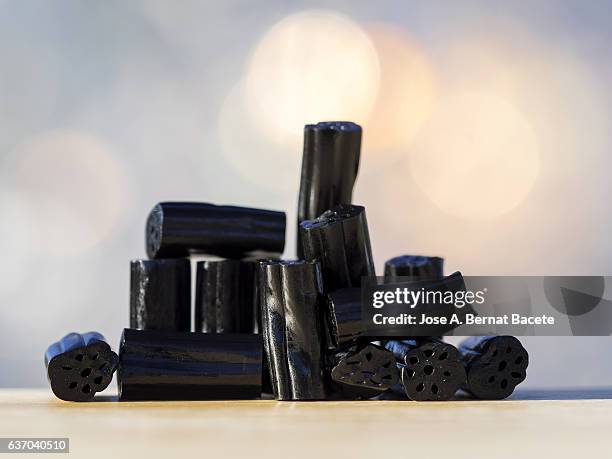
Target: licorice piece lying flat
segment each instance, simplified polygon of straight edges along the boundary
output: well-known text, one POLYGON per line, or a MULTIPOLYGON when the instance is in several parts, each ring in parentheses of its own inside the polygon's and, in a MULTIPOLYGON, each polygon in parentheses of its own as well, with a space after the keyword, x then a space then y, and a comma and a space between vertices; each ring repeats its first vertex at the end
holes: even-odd
POLYGON ((117 378, 118 382, 120 400, 202 400, 225 399, 251 399, 261 396, 262 342, 261 335, 249 334, 213 334, 124 329, 119 350, 120 365, 117 378))
POLYGON ((506 398, 512 394, 516 386, 525 380, 529 357, 526 350, 518 339, 512 336, 482 336, 465 339, 458 347, 467 372, 467 383, 465 387, 466 391, 475 397, 481 399, 497 400, 506 398))
POLYGON ((254 271, 240 260, 210 260, 198 262, 196 270, 195 330, 207 333, 253 333, 255 324, 253 296, 254 271))
POLYGON ((136 329, 178 331, 191 331, 191 269, 189 259, 180 259, 136 260, 131 261, 130 310, 130 327, 136 329))
POLYGON ((103 391, 110 383, 118 364, 119 358, 111 349, 102 335, 96 332, 90 332, 85 334, 69 333, 59 341, 50 345, 45 354, 45 363, 47 370, 47 376, 54 394, 62 400, 80 402, 93 400, 96 392, 103 391))
POLYGON ((271 261, 260 263, 262 320, 265 348, 270 371, 272 387, 275 397, 279 400, 318 400, 326 398, 322 376, 322 336, 320 314, 321 286, 320 269, 318 263, 302 261, 271 261))
MULTIPOLYGON (((362 320, 362 290, 358 288, 347 288, 334 291, 326 295, 325 310, 325 321, 327 329, 327 341, 328 347, 333 349, 345 347, 351 343, 360 340, 366 340, 371 341, 379 339, 386 340, 392 339, 396 340, 409 339, 415 335, 440 334, 447 332, 458 326, 458 324, 438 325, 423 325, 415 326, 406 329, 406 334, 393 333, 392 337, 388 334, 375 335, 373 330, 368 330, 362 320)), ((462 274, 457 272, 444 278, 435 280, 417 280, 410 282, 411 288, 418 290, 434 290, 444 292, 465 290, 465 285, 462 274)), ((432 303, 424 306, 422 312, 436 316, 449 316, 455 312, 461 319, 465 313, 474 312, 469 305, 458 310, 453 304, 432 303)))
POLYGON ((417 401, 442 401, 451 399, 460 388, 466 383, 466 373, 460 358, 458 350, 452 345, 433 339, 420 339, 405 341, 390 341, 386 343, 385 347, 394 354, 399 363, 402 384, 405 394, 409 399, 417 401))
MULTIPOLYGON (((360 152, 362 132, 361 127, 353 122, 322 122, 312 125, 306 125, 304 129, 304 144, 300 187, 298 203, 298 224, 306 220, 312 220, 324 212, 341 204, 351 204, 353 188, 359 168, 360 152)), ((303 257, 301 238, 302 234, 298 233, 297 249, 299 258, 303 257)))
POLYGON ((320 263, 323 280, 323 287, 326 294, 342 288, 357 287, 361 286, 362 277, 375 276, 368 226, 364 207, 353 205, 340 205, 324 213, 316 219, 301 222, 299 230, 302 235, 302 240, 305 258, 312 261, 317 259, 320 263))
POLYGON ((419 280, 434 280, 444 278, 443 269, 444 259, 439 257, 416 256, 410 255, 402 255, 385 261, 385 281, 393 281, 400 277, 402 281, 419 280))
POLYGON ((146 250, 149 258, 168 258, 185 257, 192 253, 201 253, 217 255, 229 258, 240 258, 246 255, 259 252, 281 254, 284 248, 286 220, 285 213, 274 211, 234 206, 221 206, 205 203, 177 202, 164 202, 156 205, 150 213, 146 224, 146 250))
POLYGON ((388 390, 399 382, 399 374, 393 354, 387 350, 374 344, 369 344, 355 346, 345 352, 339 353, 335 355, 337 362, 331 372, 332 380, 345 396, 350 398, 365 399, 375 397, 388 390))

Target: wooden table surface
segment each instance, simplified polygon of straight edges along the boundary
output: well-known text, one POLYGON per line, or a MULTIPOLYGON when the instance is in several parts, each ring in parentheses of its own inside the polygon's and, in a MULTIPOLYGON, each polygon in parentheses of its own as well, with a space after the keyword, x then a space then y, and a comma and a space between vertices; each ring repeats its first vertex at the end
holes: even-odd
POLYGON ((333 458, 470 458, 574 458, 579 454, 583 459, 612 457, 612 391, 537 391, 519 392, 507 401, 465 401, 426 403, 387 401, 338 402, 277 402, 272 400, 195 402, 116 402, 113 396, 102 396, 100 401, 79 404, 63 402, 54 398, 49 390, 3 389, 0 393, 0 437, 70 437, 71 456, 94 458, 130 457, 135 458, 232 457, 333 458))

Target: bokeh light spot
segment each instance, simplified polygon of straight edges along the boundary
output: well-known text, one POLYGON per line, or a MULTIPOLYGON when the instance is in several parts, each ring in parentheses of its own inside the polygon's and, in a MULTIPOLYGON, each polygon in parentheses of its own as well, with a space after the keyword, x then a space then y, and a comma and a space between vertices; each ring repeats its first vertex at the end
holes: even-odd
POLYGON ((380 64, 380 87, 374 107, 364 126, 364 154, 375 154, 377 161, 386 157, 396 158, 407 153, 407 148, 414 139, 423 123, 431 112, 435 91, 434 78, 430 64, 422 48, 408 35, 401 29, 388 25, 379 25, 368 28, 368 33, 377 51, 380 64))
POLYGON ((411 173, 416 183, 437 206, 452 215, 475 220, 494 218, 508 212, 519 204, 528 194, 534 184, 539 171, 539 156, 537 139, 531 126, 519 110, 509 101, 493 93, 479 92, 466 92, 456 94, 439 104, 416 141, 409 163, 411 173))
POLYGON ((379 85, 379 66, 376 51, 367 34, 355 23, 345 16, 332 12, 313 10, 290 15, 279 22, 269 30, 257 45, 249 63, 246 80, 246 93, 249 112, 259 127, 267 132, 267 136, 278 143, 290 142, 296 138, 301 139, 303 124, 326 120, 351 120, 362 124, 367 119, 375 101, 379 85))

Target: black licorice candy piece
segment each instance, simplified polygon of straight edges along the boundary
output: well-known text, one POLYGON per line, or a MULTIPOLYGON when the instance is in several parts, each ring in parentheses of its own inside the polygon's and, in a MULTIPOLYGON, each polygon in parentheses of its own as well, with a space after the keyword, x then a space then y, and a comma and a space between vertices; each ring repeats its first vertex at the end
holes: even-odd
POLYGON ((390 341, 385 344, 386 348, 393 353, 399 364, 403 389, 408 398, 415 401, 442 401, 451 399, 460 388, 466 383, 466 373, 464 367, 460 360, 460 355, 457 349, 450 344, 434 339, 423 339, 403 341, 390 341))
POLYGON ((298 261, 268 261, 260 264, 262 321, 265 348, 274 395, 279 400, 319 400, 325 398, 325 393, 322 372, 322 338, 320 311, 320 304, 322 292, 319 263, 300 260, 298 261))
POLYGON ((207 333, 253 333, 254 325, 253 299, 242 293, 245 289, 251 289, 252 294, 253 274, 247 270, 240 261, 227 259, 226 260, 209 260, 198 262, 196 269, 195 330, 207 333))
POLYGON ((160 259, 158 260, 131 260, 130 313, 130 327, 136 329, 178 331, 191 331, 191 268, 189 259, 160 259))
POLYGON ((344 352, 335 355, 336 362, 331 372, 331 379, 347 398, 368 399, 379 395, 395 386, 399 380, 399 374, 394 355, 389 351, 375 344, 369 343, 362 345, 356 345, 344 352))
POLYGON ((120 400, 205 400, 228 399, 252 399, 261 395, 262 356, 262 335, 248 334, 213 334, 125 329, 122 335, 119 354, 120 364, 117 378, 120 400))
POLYGON ((284 212, 233 206, 222 206, 205 203, 183 202, 164 202, 156 205, 149 214, 146 226, 146 250, 149 258, 168 258, 185 257, 192 253, 204 253, 230 258, 240 258, 245 255, 259 252, 280 254, 284 251, 285 239, 286 216, 284 212))
POLYGON ((97 392, 103 391, 110 383, 119 361, 118 355, 113 352, 103 336, 95 331, 83 334, 69 333, 59 341, 50 345, 45 354, 45 363, 47 370, 47 376, 54 394, 62 400, 80 402, 92 400, 97 392))
POLYGON ((402 281, 416 280, 436 280, 444 277, 443 270, 444 259, 439 257, 418 256, 408 255, 403 255, 387 260, 385 264, 384 276, 386 281, 392 281, 400 277, 402 281))
MULTIPOLYGON (((358 288, 347 288, 334 291, 326 296, 326 306, 325 310, 328 333, 328 343, 331 348, 344 347, 355 341, 368 339, 370 341, 380 339, 384 340, 393 339, 398 340, 411 338, 418 334, 424 336, 444 333, 456 328, 459 324, 439 325, 419 325, 406 329, 406 334, 380 335, 374 335, 372 330, 368 331, 362 320, 362 290, 358 288)), ((404 284, 415 290, 434 290, 444 292, 454 292, 466 289, 461 272, 456 272, 444 278, 435 280, 417 280, 404 284)), ((447 316, 456 313, 460 319, 467 313, 473 311, 468 305, 458 310, 451 304, 433 303, 425 306, 422 312, 436 316, 447 316)), ((391 288, 394 284, 390 284, 387 288, 391 288)), ((382 288, 386 286, 378 286, 382 288)))
POLYGON ((497 400, 506 398, 512 394, 516 386, 526 379, 526 371, 529 361, 528 353, 519 340, 512 336, 479 336, 468 338, 459 344, 459 349, 467 374, 466 392, 480 399, 497 400))
MULTIPOLYGON (((360 126, 351 122, 334 121, 336 122, 323 122, 304 126, 304 143, 299 196, 298 203, 298 226, 302 221, 315 219, 324 212, 341 204, 351 204, 353 189, 359 167, 362 130, 360 126)), ((298 232, 297 250, 299 259, 303 257, 303 253, 301 239, 302 235, 298 232)))
POLYGON ((340 205, 324 213, 316 219, 301 222, 299 230, 302 235, 304 255, 307 260, 318 260, 321 265, 324 292, 328 293, 342 288, 357 287, 361 286, 362 277, 370 277, 375 275, 375 271, 365 210, 363 206, 351 205, 340 205))
POLYGON ((358 340, 361 336, 363 331, 362 316, 362 293, 360 288, 345 288, 333 292, 327 295, 326 322, 328 324, 330 344, 332 348, 342 347, 358 340))

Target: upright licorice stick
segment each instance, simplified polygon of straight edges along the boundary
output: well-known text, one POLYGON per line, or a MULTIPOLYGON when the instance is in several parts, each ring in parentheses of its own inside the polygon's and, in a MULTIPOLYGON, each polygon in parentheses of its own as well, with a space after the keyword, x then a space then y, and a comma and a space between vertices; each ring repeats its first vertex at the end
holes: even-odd
POLYGON ((191 323, 191 271, 189 259, 161 259, 157 260, 131 260, 130 311, 130 328, 139 329, 177 331, 190 331, 191 323))
POLYGON ((347 350, 334 354, 333 359, 331 377, 334 383, 346 397, 364 399, 370 398, 379 395, 388 390, 398 383, 399 377, 394 355, 386 349, 371 343, 366 343, 359 345, 355 345, 347 350))
POLYGON ((325 293, 329 293, 342 288, 359 287, 363 277, 370 277, 375 275, 374 265, 366 216, 364 207, 353 205, 340 205, 324 213, 316 219, 304 221, 300 224, 304 254, 306 260, 316 260, 320 261, 325 293))
POLYGON ((466 380, 465 370, 461 362, 459 353, 455 347, 433 338, 420 338, 415 340, 403 341, 390 341, 385 344, 386 348, 392 352, 398 361, 401 372, 401 379, 404 391, 407 397, 412 400, 419 401, 436 400, 434 401, 448 400, 454 396, 458 389, 464 385, 466 380))
POLYGON ((166 258, 185 257, 192 253, 201 253, 217 255, 230 258, 239 258, 245 255, 260 252, 280 254, 284 250, 286 219, 284 212, 232 206, 221 206, 205 203, 177 202, 158 203, 149 214, 146 227, 146 250, 149 258, 166 258))
MULTIPOLYGON (((304 129, 304 145, 298 207, 298 224, 306 220, 312 220, 324 212, 341 204, 351 204, 353 188, 359 167, 360 153, 362 131, 360 126, 351 122, 322 122, 314 125, 306 125, 304 129)), ((301 240, 302 235, 298 233, 297 249, 299 259, 303 256, 301 240)))
POLYGON ((399 280, 403 281, 418 280, 435 280, 443 278, 443 269, 444 259, 439 257, 416 256, 410 255, 402 255, 385 261, 385 281, 390 281, 399 280))
POLYGON ((47 369, 47 376, 53 392, 58 398, 68 401, 89 401, 93 399, 96 392, 102 391, 110 384, 114 372, 117 367, 119 358, 111 349, 101 334, 96 332, 90 332, 85 334, 69 333, 59 341, 50 345, 45 354, 45 365, 47 369))
POLYGON ((255 326, 253 295, 254 270, 249 269, 249 265, 238 260, 205 260, 197 263, 196 274, 195 330, 207 333, 253 333, 255 326))
POLYGON ((224 334, 184 333, 125 329, 121 338, 118 380, 120 400, 200 400, 223 399, 249 399, 259 397, 261 393, 262 349, 261 335, 252 334, 224 334))
POLYGON ((525 380, 529 357, 526 350, 518 339, 512 336, 482 336, 465 339, 459 346, 462 360, 467 372, 467 383, 464 388, 476 398, 496 400, 506 398, 512 394, 516 386, 525 380))
POLYGON ((320 313, 320 304, 322 292, 319 263, 303 261, 268 261, 260 264, 262 321, 265 347, 274 395, 279 400, 316 400, 326 398, 322 376, 322 349, 320 313))

